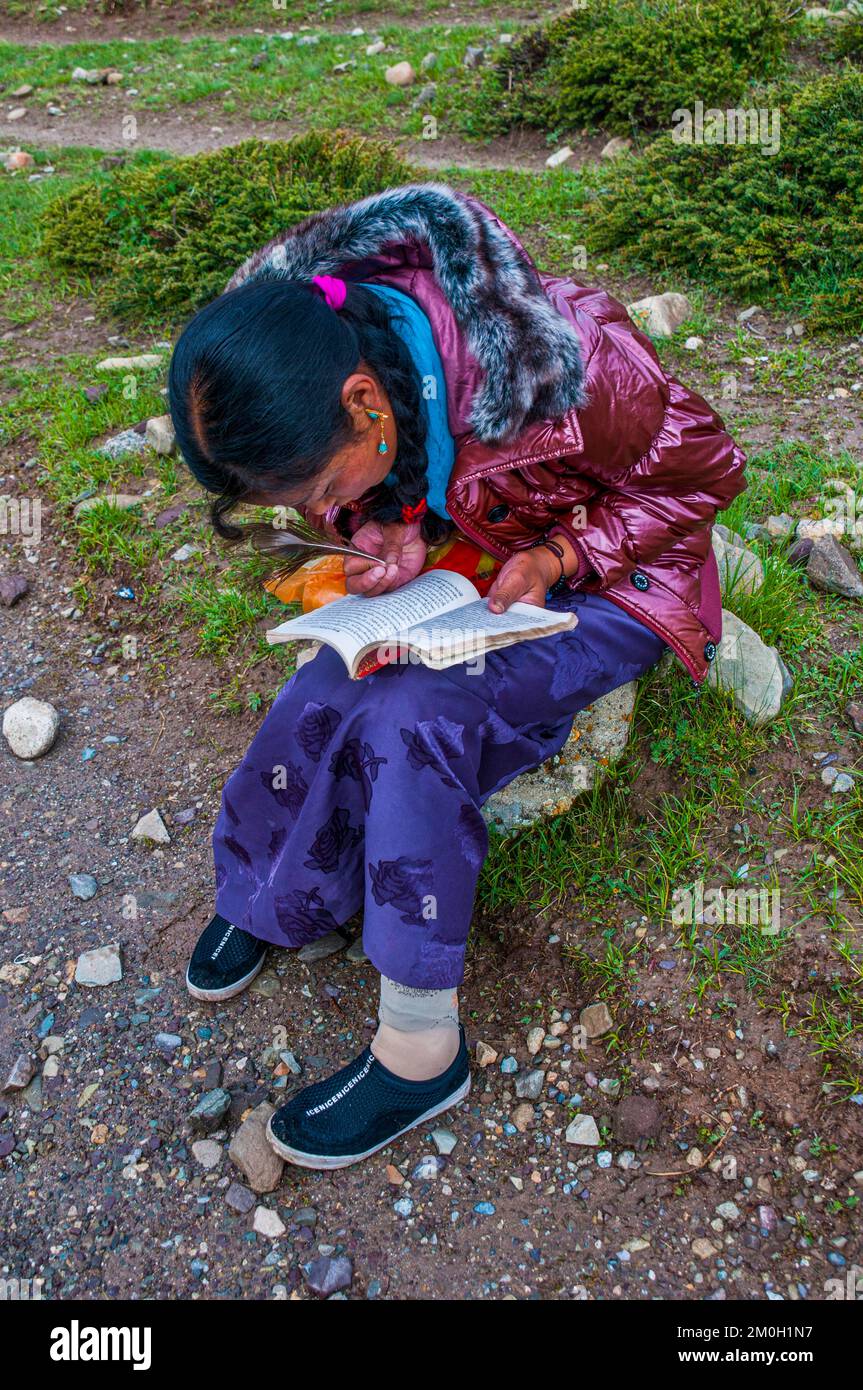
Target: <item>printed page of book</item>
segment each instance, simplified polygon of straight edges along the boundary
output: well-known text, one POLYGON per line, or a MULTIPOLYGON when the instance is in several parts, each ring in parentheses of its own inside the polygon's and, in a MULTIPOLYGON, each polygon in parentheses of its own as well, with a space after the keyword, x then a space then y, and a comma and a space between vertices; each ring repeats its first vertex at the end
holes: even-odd
POLYGON ((311 639, 325 641, 337 649, 350 664, 364 648, 405 635, 411 627, 429 622, 453 609, 479 600, 475 586, 462 575, 446 570, 426 571, 393 592, 372 598, 350 595, 286 622, 267 632, 267 641, 272 644, 294 640, 311 639))
POLYGON ((482 647, 487 640, 502 635, 517 635, 540 629, 564 630, 576 624, 567 621, 572 615, 542 608, 532 604, 516 602, 501 614, 491 613, 484 598, 457 607, 434 617, 424 624, 416 624, 403 635, 414 645, 423 647, 437 641, 455 645, 461 642, 474 647, 482 647))

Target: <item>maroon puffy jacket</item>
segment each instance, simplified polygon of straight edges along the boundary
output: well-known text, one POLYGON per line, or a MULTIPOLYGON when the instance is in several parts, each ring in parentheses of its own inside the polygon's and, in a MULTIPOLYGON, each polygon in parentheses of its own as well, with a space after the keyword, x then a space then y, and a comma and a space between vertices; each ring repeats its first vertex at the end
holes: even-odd
MULTIPOLYGON (((405 185, 311 217, 251 256, 230 281, 229 289, 258 275, 305 279, 321 273, 390 285, 414 297, 428 316, 445 371, 449 424, 456 443, 456 459, 447 492, 447 507, 460 531, 501 560, 532 544, 553 525, 563 524, 583 557, 581 570, 569 586, 602 593, 664 637, 695 679, 703 680, 721 635, 721 601, 709 530, 717 512, 743 490, 744 455, 707 402, 666 374, 648 337, 633 325, 622 305, 601 290, 539 272, 513 233, 485 205, 440 183, 405 185)), ((345 517, 339 507, 326 520, 340 530, 345 517)), ((352 503, 350 511, 362 513, 371 494, 352 503)))

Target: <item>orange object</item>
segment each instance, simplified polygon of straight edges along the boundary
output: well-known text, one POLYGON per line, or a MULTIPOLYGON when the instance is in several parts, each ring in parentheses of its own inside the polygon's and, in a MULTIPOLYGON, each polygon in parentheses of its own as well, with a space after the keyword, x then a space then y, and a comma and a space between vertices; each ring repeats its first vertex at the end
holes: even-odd
MULTIPOLYGON (((301 603, 303 612, 310 612, 347 594, 342 558, 338 556, 325 556, 310 561, 281 582, 265 580, 264 588, 285 604, 301 603)), ((481 595, 485 595, 501 566, 499 561, 466 539, 456 536, 429 550, 422 571, 446 569, 460 573, 471 580, 481 595)))

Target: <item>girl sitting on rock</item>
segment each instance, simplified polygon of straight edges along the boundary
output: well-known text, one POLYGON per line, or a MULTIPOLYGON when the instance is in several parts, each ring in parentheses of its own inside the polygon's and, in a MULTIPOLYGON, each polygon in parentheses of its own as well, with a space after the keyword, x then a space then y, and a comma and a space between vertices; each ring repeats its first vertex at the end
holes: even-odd
POLYGON ((195 998, 220 1002, 253 981, 270 946, 298 948, 325 937, 343 945, 345 922, 362 909, 364 950, 380 974, 379 1026, 369 1046, 332 1077, 300 1090, 270 1121, 269 1140, 286 1160, 317 1169, 356 1163, 469 1094, 469 1063, 457 999, 478 875, 489 845, 482 806, 493 793, 562 750, 577 711, 651 668, 669 646, 698 683, 704 679, 720 638, 721 606, 709 531, 716 514, 742 490, 743 455, 708 404, 665 373, 649 340, 607 293, 539 271, 511 231, 485 205, 440 183, 400 186, 314 216, 251 255, 219 298, 194 317, 177 344, 170 370, 170 408, 182 454, 204 488, 215 494, 213 522, 220 535, 236 535, 227 515, 237 504, 284 505, 378 558, 346 560, 349 592, 378 596, 418 574, 431 544, 458 533, 502 563, 487 598, 496 613, 518 600, 577 613, 577 628, 486 654, 484 662, 438 670, 397 663, 352 681, 339 655, 325 646, 287 682, 226 787, 214 835, 216 913, 193 952, 186 982, 195 998))

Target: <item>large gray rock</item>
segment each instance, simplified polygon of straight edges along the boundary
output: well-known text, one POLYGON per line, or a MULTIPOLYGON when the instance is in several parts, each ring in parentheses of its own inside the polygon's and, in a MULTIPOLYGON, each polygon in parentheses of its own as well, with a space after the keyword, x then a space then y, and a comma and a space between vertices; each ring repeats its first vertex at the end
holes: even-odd
POLYGON ((671 337, 676 329, 694 314, 693 306, 684 294, 669 292, 664 294, 646 297, 627 306, 627 311, 637 324, 655 337, 671 337))
POLYGON ((760 558, 745 546, 731 543, 723 536, 718 527, 712 531, 712 547, 719 571, 720 585, 723 598, 737 593, 752 594, 760 588, 764 581, 764 570, 760 558))
POLYGON ((35 759, 47 753, 54 744, 60 724, 60 717, 56 709, 48 702, 27 696, 20 699, 6 709, 3 717, 2 732, 12 752, 21 759, 35 759))
POLYGON ((621 756, 628 742, 637 687, 634 680, 603 696, 576 716, 571 734, 560 754, 549 760, 534 772, 524 773, 488 799, 483 809, 486 821, 500 833, 508 833, 528 827, 542 819, 564 813, 570 809, 577 797, 602 779, 607 768, 621 756))
POLYGON ((863 576, 851 554, 831 534, 815 540, 809 554, 806 569, 807 578, 817 589, 850 598, 863 598, 863 576))
POLYGON ((731 692, 736 707, 753 726, 768 723, 777 716, 788 687, 787 672, 775 647, 768 647, 748 625, 727 610, 723 608, 723 633, 716 657, 708 672, 708 685, 731 692))

